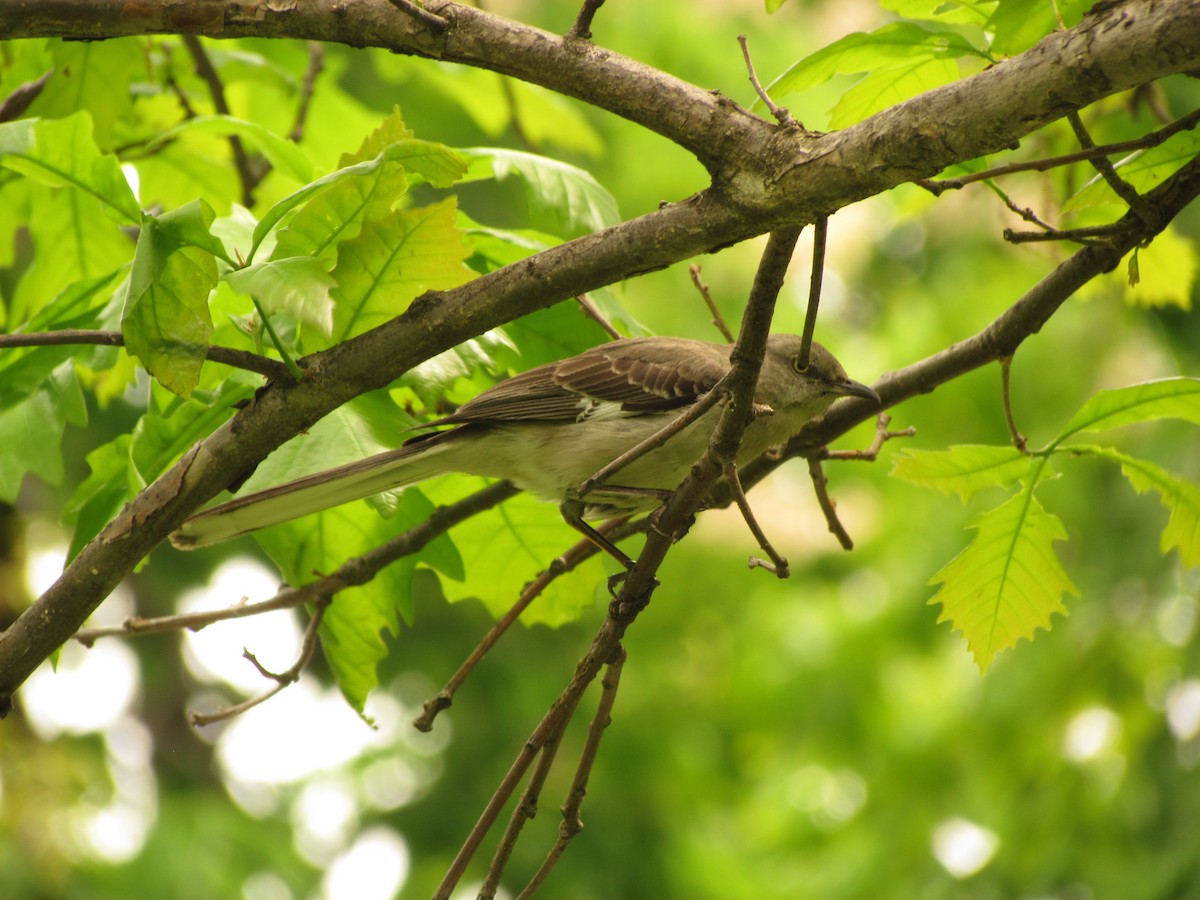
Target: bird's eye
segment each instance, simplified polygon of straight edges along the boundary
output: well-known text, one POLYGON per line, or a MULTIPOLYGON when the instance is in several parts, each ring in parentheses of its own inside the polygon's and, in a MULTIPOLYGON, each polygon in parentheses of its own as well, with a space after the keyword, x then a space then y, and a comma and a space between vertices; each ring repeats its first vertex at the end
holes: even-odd
POLYGON ((798 356, 791 359, 791 363, 794 370, 798 373, 803 374, 808 370, 809 366, 801 366, 800 359, 798 356))

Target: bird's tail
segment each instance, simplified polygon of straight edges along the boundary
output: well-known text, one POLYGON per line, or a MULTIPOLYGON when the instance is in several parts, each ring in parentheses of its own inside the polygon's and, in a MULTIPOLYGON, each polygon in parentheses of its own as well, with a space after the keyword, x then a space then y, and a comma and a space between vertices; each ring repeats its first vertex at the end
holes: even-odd
POLYGON ((222 503, 192 516, 170 535, 170 542, 178 549, 194 549, 227 540, 236 536, 423 480, 448 471, 440 456, 455 443, 439 439, 439 434, 405 446, 222 503))

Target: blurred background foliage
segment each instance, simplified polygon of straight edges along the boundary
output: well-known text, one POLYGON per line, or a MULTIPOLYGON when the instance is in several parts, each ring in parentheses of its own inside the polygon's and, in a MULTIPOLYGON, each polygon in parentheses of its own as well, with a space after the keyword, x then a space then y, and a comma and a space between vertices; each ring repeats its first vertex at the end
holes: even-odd
MULTIPOLYGON (((959 501, 888 478, 890 443, 877 463, 828 464, 831 489, 856 548, 845 554, 825 529, 802 464, 787 465, 750 496, 766 531, 794 566, 788 582, 744 568, 753 543, 734 513, 710 511, 667 559, 651 606, 629 634, 623 686, 582 810, 586 824, 545 890, 548 896, 578 898, 1200 898, 1200 668, 1195 639, 1200 577, 1157 549, 1166 513, 1152 496, 1137 496, 1112 467, 1072 460, 1042 495, 1070 532, 1059 553, 1079 592, 1052 630, 1003 654, 985 677, 929 601, 929 578, 967 543, 966 522, 998 496, 959 501)), ((57 674, 39 670, 0 736, 0 897, 419 897, 428 896, 530 729, 565 683, 605 610, 595 601, 574 624, 514 630, 482 664, 428 737, 406 724, 491 625, 480 602, 446 603, 431 571, 414 574, 414 623, 392 638, 368 707, 374 731, 345 706, 318 659, 302 683, 231 724, 194 730, 184 712, 255 694, 265 686, 239 654, 244 644, 269 666, 290 664, 302 625, 297 617, 65 650, 57 674)), ((840 211, 832 220, 820 337, 862 381, 915 361, 983 327, 1068 252, 1057 246, 1004 244, 1000 229, 1020 224, 983 185, 935 200, 911 185, 840 211)), ((505 146, 560 158, 590 171, 629 218, 704 187, 703 169, 682 151, 637 127, 541 90, 456 66, 328 46, 301 147, 325 171, 398 105, 415 135, 453 147, 505 146)), ((1200 212, 1191 208, 1175 225, 1168 305, 1130 302, 1122 269, 1072 300, 1015 358, 1014 414, 1033 445, 1047 441, 1095 390, 1200 370, 1200 333, 1188 267, 1200 212)), ((735 36, 744 32, 764 81, 835 38, 885 25, 893 16, 869 0, 790 2, 769 17, 758 3, 664 1, 602 8, 594 29, 599 43, 748 104, 753 98, 735 36)), ((27 478, 16 515, 10 515, 0 611, 11 619, 54 574, 69 539, 57 516, 87 472, 85 454, 131 428, 138 411, 117 393, 64 436, 66 471, 60 485, 27 478)), ((249 540, 193 556, 165 549, 100 611, 102 622, 175 609, 271 593, 276 581, 249 540)), ((242 40, 207 44, 235 114, 286 135, 307 60, 304 44, 242 40)), ((894 427, 917 427, 909 447, 1006 442, 998 369, 989 367, 893 409, 894 427)), ((142 86, 144 42, 91 45, 47 43, 41 51, 63 62, 88 52, 129 89, 86 99, 106 151, 173 123, 178 101, 142 86)), ((226 142, 215 137, 139 163, 142 193, 171 209, 202 195, 224 216, 239 193, 226 142)), ((682 264, 613 288, 627 329, 718 339, 682 264)), ((1200 478, 1195 428, 1167 423, 1126 429, 1116 443, 1194 479, 1200 478)), ((5 231, 0 282, 9 312, 56 285, 55 263, 5 231)), ((736 323, 762 244, 755 240, 699 261, 725 316, 736 323)), ((464 185, 462 209, 491 227, 530 228, 532 214, 515 182, 464 185)), ((557 771, 510 871, 531 873, 553 840, 570 772, 557 771)), ((1145 103, 1118 96, 1083 113, 1098 142, 1125 139, 1156 127, 1145 103)), ((1004 182, 1017 204, 1045 209, 1092 175, 1079 168, 1004 182)), ((809 128, 822 129, 853 76, 841 75, 782 100, 809 128)), ((488 8, 561 33, 571 25, 576 4, 511 0, 488 8)), ((0 93, 42 74, 26 49, 0 44, 0 93)), ((800 330, 808 244, 803 244, 775 328, 800 330)), ((155 38, 155 52, 173 54, 179 87, 201 108, 207 97, 177 39, 155 38)), ((1179 78, 1155 87, 1153 99, 1179 115, 1196 105, 1196 86, 1179 78)), ((1070 130, 1059 124, 1029 140, 1031 156, 1073 150, 1070 130)), ((82 102, 63 85, 41 96, 30 114, 62 116, 82 102)), ((293 189, 274 173, 260 186, 256 211, 293 189)), ((561 316, 565 342, 600 339, 574 314, 561 316)), ((586 704, 559 758, 578 752, 589 708, 586 704)), ((863 426, 839 445, 865 447, 872 431, 863 426)), ((477 390, 478 372, 455 389, 477 390)), ((967 75, 984 61, 955 63, 967 75)))

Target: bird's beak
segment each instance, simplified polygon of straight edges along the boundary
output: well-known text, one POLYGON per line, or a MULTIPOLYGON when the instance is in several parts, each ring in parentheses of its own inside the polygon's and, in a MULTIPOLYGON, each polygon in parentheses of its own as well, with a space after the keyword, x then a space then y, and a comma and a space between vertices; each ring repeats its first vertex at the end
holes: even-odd
POLYGON ((830 392, 840 395, 864 398, 880 405, 882 404, 881 398, 872 388, 865 384, 849 379, 837 382, 828 382, 826 386, 830 392))

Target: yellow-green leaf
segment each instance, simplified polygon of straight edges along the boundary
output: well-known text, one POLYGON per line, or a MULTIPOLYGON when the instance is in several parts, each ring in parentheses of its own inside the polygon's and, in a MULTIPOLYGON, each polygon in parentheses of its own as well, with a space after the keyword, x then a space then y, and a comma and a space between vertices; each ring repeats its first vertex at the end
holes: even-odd
POLYGON ((906 449, 897 454, 890 474, 894 477, 919 485, 959 495, 964 503, 981 490, 995 486, 1007 487, 1028 474, 1032 459, 1012 447, 984 445, 957 445, 942 451, 906 449))
POLYGON ((970 545, 930 580, 942 587, 930 603, 940 603, 943 609, 938 621, 948 621, 966 638, 968 646, 981 670, 986 670, 998 652, 1013 646, 1022 638, 1031 638, 1037 628, 1049 630, 1053 613, 1067 614, 1061 598, 1065 592, 1077 593, 1054 551, 1053 543, 1068 537, 1060 520, 1043 509, 1028 486, 1004 504, 975 518, 970 526, 978 532, 970 545))
POLYGON ((474 274, 462 263, 469 253, 455 225, 455 205, 453 197, 435 204, 411 210, 399 210, 377 221, 365 222, 357 238, 339 245, 338 262, 333 274, 338 285, 334 290, 334 340, 340 342, 382 324, 407 309, 412 300, 427 290, 450 288, 466 282, 474 274))
POLYGON ((1200 424, 1200 378, 1177 377, 1153 381, 1117 389, 1101 391, 1088 400, 1067 424, 1051 446, 1056 446, 1069 437, 1081 431, 1095 431, 1164 418, 1175 418, 1200 424))
POLYGON ((1173 548, 1178 549, 1182 562, 1188 566, 1200 565, 1200 488, 1149 461, 1127 455, 1106 447, 1091 446, 1087 447, 1070 447, 1072 451, 1083 451, 1117 462, 1135 490, 1141 493, 1152 491, 1158 494, 1162 503, 1170 513, 1169 521, 1160 538, 1160 548, 1165 555, 1173 548))

